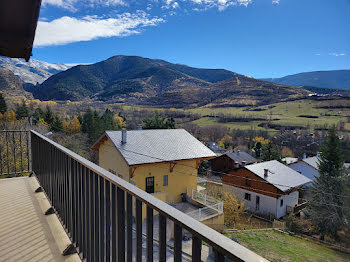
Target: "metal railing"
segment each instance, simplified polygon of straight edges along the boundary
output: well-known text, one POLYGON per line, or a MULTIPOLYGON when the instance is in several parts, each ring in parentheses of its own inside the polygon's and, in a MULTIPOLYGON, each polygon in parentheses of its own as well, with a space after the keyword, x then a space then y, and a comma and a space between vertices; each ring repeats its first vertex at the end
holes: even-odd
POLYGON ((29 148, 29 143, 30 145, 29 136, 29 131, 17 130, 0 130, 0 177, 5 176, 16 176, 30 173, 29 148))
POLYGON ((134 256, 138 262, 143 260, 142 208, 143 204, 147 206, 146 229, 146 251, 145 256, 147 261, 153 261, 157 255, 159 261, 166 261, 167 257, 166 246, 167 220, 174 222, 174 246, 173 251, 174 261, 182 261, 182 235, 185 230, 192 234, 192 261, 201 261, 201 245, 202 241, 213 247, 215 255, 215 261, 223 261, 227 258, 233 261, 268 261, 251 251, 158 199, 58 144, 32 130, 31 133, 33 171, 39 182, 77 249, 81 257, 89 261, 132 261, 134 256), (153 214, 156 210, 159 214, 159 235, 157 252, 154 252, 153 226, 153 214), (136 240, 134 244, 132 226, 133 222, 132 215, 132 208, 135 208, 136 240), (136 204, 132 205, 134 197, 136 204))
POLYGON ((223 202, 209 195, 203 193, 199 191, 192 189, 189 193, 189 189, 186 190, 188 191, 187 193, 191 198, 193 200, 204 205, 205 206, 211 206, 215 205, 219 203, 221 203, 223 202))
POLYGON ((187 213, 186 214, 199 221, 202 221, 212 217, 217 216, 223 214, 223 206, 222 208, 223 203, 222 202, 211 206, 207 206, 202 208, 197 209, 187 213))

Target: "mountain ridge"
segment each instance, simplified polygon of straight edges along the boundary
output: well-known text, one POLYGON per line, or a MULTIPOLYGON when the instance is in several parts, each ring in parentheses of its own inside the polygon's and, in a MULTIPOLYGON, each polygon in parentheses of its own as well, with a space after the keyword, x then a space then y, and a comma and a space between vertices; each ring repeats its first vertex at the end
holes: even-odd
POLYGON ((239 104, 252 105, 264 103, 268 101, 277 101, 276 98, 282 100, 297 96, 306 96, 309 92, 299 88, 266 82, 223 69, 207 69, 195 68, 179 64, 173 64, 163 60, 146 58, 135 56, 124 56, 118 55, 94 64, 76 66, 52 76, 36 87, 31 89, 34 97, 43 100, 70 100, 77 101, 87 99, 93 99, 112 102, 127 102, 133 104, 139 104, 169 107, 186 107, 202 105, 212 103, 217 106, 221 103, 228 104, 239 104), (251 101, 242 103, 242 98, 251 101), (241 96, 237 101, 237 91, 241 96), (267 94, 261 89, 269 90, 267 94), (261 96, 268 95, 271 99, 261 96), (234 103, 227 101, 231 99, 234 103), (273 92, 279 95, 274 96, 273 92), (250 100, 250 96, 255 97, 250 100))
POLYGON ((342 89, 346 90, 350 90, 350 70, 345 69, 343 70, 327 70, 319 71, 305 72, 289 75, 279 78, 262 78, 263 81, 268 81, 276 83, 289 85, 296 86, 311 86, 323 88, 342 89))

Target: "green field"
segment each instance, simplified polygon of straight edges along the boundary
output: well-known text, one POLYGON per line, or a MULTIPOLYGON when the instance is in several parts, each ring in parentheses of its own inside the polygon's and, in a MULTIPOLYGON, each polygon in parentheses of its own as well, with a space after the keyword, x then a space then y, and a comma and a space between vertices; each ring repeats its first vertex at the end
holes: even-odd
POLYGON ((239 243, 271 261, 278 262, 296 261, 311 262, 328 262, 332 261, 337 262, 346 262, 350 261, 350 254, 339 252, 321 245, 316 242, 302 239, 275 231, 271 230, 261 230, 257 231, 254 231, 234 233, 229 236, 235 238, 239 243))
MULTIPOLYGON (((302 100, 292 101, 278 103, 264 106, 256 107, 253 109, 263 109, 263 111, 249 111, 245 108, 236 108, 232 107, 228 108, 211 108, 208 106, 186 110, 188 111, 206 116, 206 115, 229 114, 239 116, 256 116, 264 118, 267 120, 274 119, 280 119, 278 120, 271 120, 270 123, 285 126, 310 126, 310 129, 327 125, 339 124, 340 121, 347 122, 347 118, 350 117, 350 108, 340 109, 333 108, 333 109, 316 108, 320 106, 331 105, 343 105, 350 106, 350 101, 347 99, 342 99, 331 101, 317 101, 306 99, 302 100), (310 118, 300 117, 300 115, 309 115, 316 116, 319 118, 310 118)), ((204 117, 193 122, 201 126, 206 126, 218 124, 221 124, 231 128, 263 130, 270 131, 274 131, 274 129, 266 129, 257 125, 265 121, 260 121, 225 123, 219 123, 216 118, 204 117)), ((349 123, 345 123, 345 128, 350 131, 350 127, 349 123)))

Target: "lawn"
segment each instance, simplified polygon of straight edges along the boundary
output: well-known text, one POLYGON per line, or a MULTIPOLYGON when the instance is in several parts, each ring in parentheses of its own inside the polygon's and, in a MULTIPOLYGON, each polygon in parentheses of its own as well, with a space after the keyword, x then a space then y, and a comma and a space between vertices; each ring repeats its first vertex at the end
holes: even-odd
POLYGON ((262 230, 258 231, 254 231, 234 233, 228 237, 233 237, 240 242, 239 243, 271 261, 277 262, 278 261, 282 262, 292 261, 315 262, 328 262, 332 261, 337 262, 350 262, 350 255, 328 248, 315 242, 302 239, 275 231, 271 230, 262 230))

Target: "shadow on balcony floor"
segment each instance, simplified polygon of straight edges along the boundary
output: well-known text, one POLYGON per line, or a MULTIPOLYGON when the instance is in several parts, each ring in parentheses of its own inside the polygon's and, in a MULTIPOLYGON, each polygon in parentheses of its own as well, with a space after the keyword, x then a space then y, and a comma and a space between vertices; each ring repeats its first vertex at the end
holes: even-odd
POLYGON ((62 249, 66 246, 69 241, 56 215, 45 216, 43 208, 45 208, 44 200, 48 203, 43 193, 33 193, 38 185, 35 178, 23 177, 15 178, 0 179, 0 261, 44 261, 68 261, 81 261, 76 253, 67 257, 62 255, 62 249))

